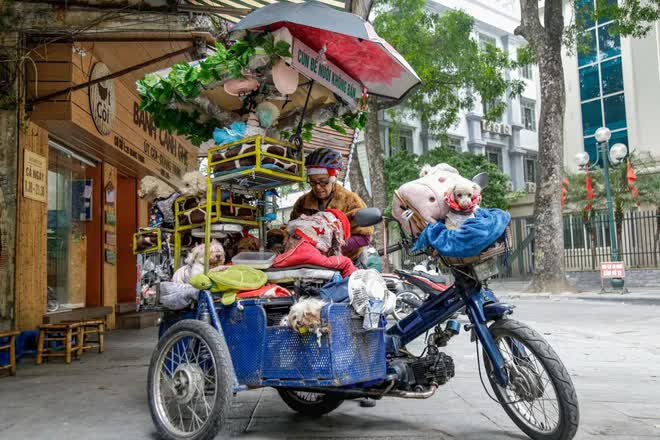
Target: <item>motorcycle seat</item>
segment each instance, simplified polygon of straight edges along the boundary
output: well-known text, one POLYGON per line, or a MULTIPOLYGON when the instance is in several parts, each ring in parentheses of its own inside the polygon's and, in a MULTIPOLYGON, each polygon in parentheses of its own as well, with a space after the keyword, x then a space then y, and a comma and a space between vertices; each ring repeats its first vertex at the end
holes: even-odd
POLYGON ((417 271, 414 271, 410 272, 412 275, 424 278, 436 284, 447 284, 448 282, 448 278, 444 275, 440 274, 436 275, 430 274, 423 272, 417 271))
POLYGON ((318 266, 306 265, 304 266, 294 266, 282 268, 271 268, 265 271, 269 282, 275 282, 275 283, 293 279, 304 279, 326 281, 330 281, 340 273, 336 270, 318 266))

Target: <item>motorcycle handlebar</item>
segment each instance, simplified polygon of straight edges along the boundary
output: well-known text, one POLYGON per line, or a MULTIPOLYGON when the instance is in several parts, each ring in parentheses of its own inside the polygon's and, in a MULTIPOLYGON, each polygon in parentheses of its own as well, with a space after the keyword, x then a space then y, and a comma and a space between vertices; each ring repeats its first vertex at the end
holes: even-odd
MULTIPOLYGON (((403 249, 403 247, 401 243, 397 243, 387 247, 387 253, 389 254, 403 249)), ((385 252, 385 249, 381 249, 377 252, 379 256, 383 256, 385 252)))

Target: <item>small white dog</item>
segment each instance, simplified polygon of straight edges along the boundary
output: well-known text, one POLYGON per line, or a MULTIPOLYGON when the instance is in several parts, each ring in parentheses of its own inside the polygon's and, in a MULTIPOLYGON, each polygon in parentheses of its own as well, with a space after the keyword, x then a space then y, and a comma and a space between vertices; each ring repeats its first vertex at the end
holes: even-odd
POLYGON ((321 327, 321 310, 327 303, 322 300, 314 298, 303 298, 291 307, 287 319, 287 323, 294 331, 301 332, 302 329, 306 329, 311 332, 313 332, 321 327))
POLYGON ((446 194, 445 198, 447 203, 450 208, 445 219, 445 224, 448 229, 459 229, 467 219, 474 217, 474 212, 478 207, 480 199, 481 188, 476 183, 467 181, 462 181, 455 184, 451 190, 446 194))

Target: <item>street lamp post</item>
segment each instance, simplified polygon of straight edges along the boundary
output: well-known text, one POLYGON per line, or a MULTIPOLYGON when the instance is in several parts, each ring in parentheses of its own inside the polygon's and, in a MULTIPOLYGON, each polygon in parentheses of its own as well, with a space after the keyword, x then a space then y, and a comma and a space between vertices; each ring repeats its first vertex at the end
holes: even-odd
MULTIPOLYGON (((584 152, 576 154, 576 161, 579 167, 586 170, 596 168, 601 158, 603 163, 603 174, 606 193, 611 255, 611 261, 620 261, 617 244, 615 226, 612 192, 609 176, 609 168, 610 164, 617 165, 627 156, 627 148, 623 143, 618 143, 609 148, 609 141, 611 137, 611 132, 607 127, 602 127, 596 130, 595 136, 597 143, 597 157, 595 163, 589 165, 590 159, 588 153, 584 152)), ((623 289, 624 285, 624 280, 620 278, 612 278, 611 283, 613 288, 623 289)))

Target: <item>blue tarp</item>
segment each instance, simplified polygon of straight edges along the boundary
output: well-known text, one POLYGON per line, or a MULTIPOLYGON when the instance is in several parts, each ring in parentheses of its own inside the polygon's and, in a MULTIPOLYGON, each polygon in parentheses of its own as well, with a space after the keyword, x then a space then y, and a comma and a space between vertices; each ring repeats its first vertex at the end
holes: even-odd
POLYGON ((459 229, 451 230, 446 228, 445 224, 441 221, 427 226, 422 232, 415 245, 413 251, 420 251, 429 246, 433 247, 440 255, 448 257, 470 257, 478 255, 492 244, 505 233, 506 228, 510 221, 510 213, 497 209, 479 209, 475 211, 475 217, 467 220, 459 229))
POLYGON ((349 301, 348 289, 348 285, 349 277, 342 279, 339 277, 337 277, 330 282, 324 285, 320 290, 320 295, 323 300, 334 303, 345 302, 349 301))

